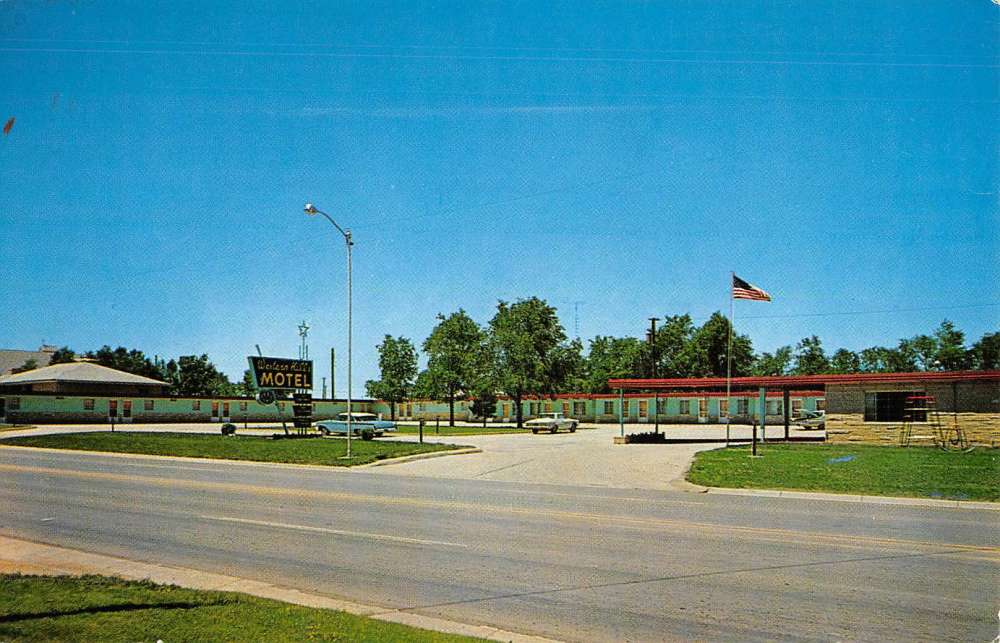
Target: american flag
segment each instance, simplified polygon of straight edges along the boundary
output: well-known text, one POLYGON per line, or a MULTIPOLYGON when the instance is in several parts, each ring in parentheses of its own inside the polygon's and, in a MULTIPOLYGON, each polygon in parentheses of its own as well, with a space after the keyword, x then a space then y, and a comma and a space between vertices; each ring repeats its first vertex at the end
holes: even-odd
POLYGON ((732 296, 735 299, 742 299, 758 301, 771 301, 771 296, 763 290, 733 275, 732 296))

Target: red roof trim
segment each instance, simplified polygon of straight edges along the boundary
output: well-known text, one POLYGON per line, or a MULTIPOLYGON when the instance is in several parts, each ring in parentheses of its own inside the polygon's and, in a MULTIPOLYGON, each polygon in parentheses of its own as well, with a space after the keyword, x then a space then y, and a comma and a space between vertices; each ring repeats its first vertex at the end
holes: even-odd
MULTIPOLYGON (((731 381, 732 386, 740 387, 753 386, 773 386, 777 387, 800 386, 824 386, 832 384, 844 384, 913 382, 1000 381, 1000 371, 954 371, 949 372, 875 373, 853 374, 835 374, 792 376, 734 377, 731 381)), ((653 390, 658 389, 699 388, 722 387, 726 386, 726 378, 713 378, 639 379, 609 379, 608 383, 612 388, 653 390)))

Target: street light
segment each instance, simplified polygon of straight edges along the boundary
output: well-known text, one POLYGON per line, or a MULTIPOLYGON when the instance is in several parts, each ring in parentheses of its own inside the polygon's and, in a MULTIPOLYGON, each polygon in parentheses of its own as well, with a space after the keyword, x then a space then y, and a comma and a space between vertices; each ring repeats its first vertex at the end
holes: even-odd
POLYGON ((352 307, 352 249, 353 243, 351 231, 342 228, 326 213, 318 209, 311 203, 305 203, 304 212, 311 217, 319 213, 328 220, 344 237, 347 249, 347 284, 348 338, 348 353, 347 414, 347 459, 351 458, 352 418, 352 307))

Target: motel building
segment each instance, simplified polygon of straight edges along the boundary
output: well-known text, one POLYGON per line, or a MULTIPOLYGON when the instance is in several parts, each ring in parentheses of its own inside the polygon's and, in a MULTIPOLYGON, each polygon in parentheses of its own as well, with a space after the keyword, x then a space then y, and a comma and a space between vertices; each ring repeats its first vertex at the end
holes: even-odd
MULTIPOLYGON (((909 424, 914 444, 933 442, 934 437, 930 427, 936 423, 945 428, 959 427, 970 444, 994 446, 1000 445, 1000 371, 959 371, 949 372, 875 373, 731 378, 732 399, 747 399, 751 405, 763 389, 770 408, 764 412, 767 425, 794 424, 796 391, 807 390, 819 403, 816 408, 826 412, 826 440, 832 443, 859 442, 889 444, 898 443, 905 424, 909 424), (782 403, 770 405, 772 398, 779 398, 782 403), (780 412, 776 417, 770 410, 779 408, 780 412)), ((692 379, 609 379, 609 386, 624 398, 629 395, 698 396, 726 396, 727 379, 723 378, 696 378, 692 379)), ((745 417, 732 417, 733 422, 746 421, 745 417)), ((751 410, 754 420, 760 417, 751 410)))

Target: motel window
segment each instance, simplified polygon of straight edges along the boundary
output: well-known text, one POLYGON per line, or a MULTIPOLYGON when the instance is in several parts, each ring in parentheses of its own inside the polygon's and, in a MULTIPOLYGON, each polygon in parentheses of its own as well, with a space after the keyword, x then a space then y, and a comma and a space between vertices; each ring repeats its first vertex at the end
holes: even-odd
POLYGON ((144 400, 144 410, 146 411, 150 411, 154 409, 154 400, 144 400))
MULTIPOLYGON (((901 422, 908 419, 907 398, 913 396, 924 396, 923 392, 912 392, 881 392, 865 393, 865 411, 864 420, 871 422, 901 422)), ((910 413, 913 421, 926 421, 926 411, 916 411, 910 413)), ((922 402, 914 400, 910 406, 920 409, 926 407, 922 402)))
POLYGON ((510 405, 508 404, 503 404, 502 407, 502 413, 503 417, 510 417, 510 405))
POLYGON ((568 402, 563 402, 562 405, 562 412, 564 416, 569 416, 570 414, 570 403, 568 402))
POLYGON ((656 411, 657 415, 665 415, 667 412, 667 401, 662 399, 656 401, 656 411))
POLYGON ((604 401, 604 415, 614 415, 614 405, 613 401, 604 401))
POLYGON ((639 417, 648 417, 648 402, 645 400, 639 400, 639 417))
POLYGON ((775 400, 768 400, 766 403, 766 413, 769 415, 778 415, 782 413, 782 405, 781 401, 775 400))
POLYGON ((553 406, 551 402, 547 402, 544 404, 545 412, 548 413, 552 412, 553 406))
POLYGON ((745 416, 749 414, 749 400, 744 398, 737 400, 737 415, 745 416))
POLYGON ((679 400, 679 415, 690 415, 690 400, 679 400))
POLYGON ((239 404, 240 411, 244 411, 243 412, 247 411, 248 403, 245 401, 241 401, 239 404))
POLYGON ((699 417, 703 418, 708 416, 708 399, 699 399, 699 417))
POLYGON ((83 400, 83 406, 84 410, 90 411, 94 410, 95 404, 95 400, 91 398, 83 400))
POLYGON ((725 398, 720 398, 719 403, 719 415, 722 417, 728 417, 728 410, 729 400, 725 398))
POLYGON ((278 402, 278 407, 280 411, 284 411, 285 409, 285 402, 278 402))
POLYGON ((825 403, 825 398, 818 398, 815 402, 815 407, 817 411, 825 411, 826 406, 825 403))
POLYGON ((791 400, 791 411, 793 415, 797 415, 801 414, 803 403, 801 399, 791 400))
POLYGON ((200 411, 201 407, 201 401, 199 400, 196 400, 192 401, 192 410, 196 411, 200 411))
POLYGON ((622 405, 622 415, 627 417, 630 413, 630 402, 627 400, 623 400, 622 405))
POLYGON ((13 397, 9 399, 9 408, 12 410, 16 410, 20 409, 20 397, 13 397))
POLYGON ((582 416, 586 414, 586 406, 585 402, 573 402, 573 412, 574 416, 582 416))

